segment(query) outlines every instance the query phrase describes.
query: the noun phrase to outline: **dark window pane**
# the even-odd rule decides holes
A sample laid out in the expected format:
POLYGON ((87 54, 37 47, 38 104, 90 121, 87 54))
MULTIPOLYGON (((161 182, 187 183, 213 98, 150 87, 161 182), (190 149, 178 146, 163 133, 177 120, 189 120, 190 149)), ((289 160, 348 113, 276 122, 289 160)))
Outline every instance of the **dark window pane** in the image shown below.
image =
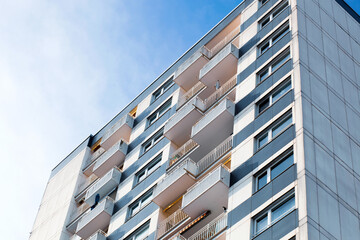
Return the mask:
POLYGON ((277 61, 273 63, 272 68, 272 72, 276 71, 276 70, 290 58, 290 52, 287 52, 287 53, 280 58, 281 59, 275 60, 277 61))
POLYGON ((266 100, 260 103, 259 106, 259 113, 260 113, 266 109, 269 105, 269 99, 266 99, 266 100))
POLYGON ((258 233, 267 227, 268 223, 268 219, 267 215, 265 215, 260 218, 256 220, 256 233, 258 233))
POLYGON ((277 100, 289 90, 291 89, 291 81, 288 82, 284 85, 272 95, 272 102, 275 102, 277 100))
POLYGON ((292 155, 286 157, 286 158, 282 160, 274 166, 271 169, 271 180, 272 180, 283 172, 289 167, 293 164, 294 160, 293 159, 293 154, 290 154, 292 155))
POLYGON ((263 187, 267 184, 267 172, 264 173, 258 177, 257 190, 261 189, 263 187))
POLYGON ((276 126, 272 129, 272 138, 274 138, 276 136, 292 123, 292 116, 290 116, 288 117, 283 120, 276 126))
POLYGON ((272 222, 278 220, 288 213, 293 209, 294 209, 295 205, 295 199, 296 198, 292 197, 286 201, 276 208, 272 210, 272 215, 271 213, 272 218, 271 220, 272 222))
POLYGON ((267 50, 269 49, 270 45, 270 43, 268 42, 262 46, 260 50, 261 50, 260 53, 262 54, 267 50))
POLYGON ((272 40, 272 44, 274 44, 285 35, 286 35, 289 30, 289 26, 287 26, 274 36, 272 40))
POLYGON ((261 73, 260 74, 260 82, 261 82, 267 78, 269 74, 269 72, 267 68, 266 70, 261 73))
POLYGON ((265 145, 268 141, 268 134, 266 134, 262 136, 258 139, 258 148, 260 148, 265 145))

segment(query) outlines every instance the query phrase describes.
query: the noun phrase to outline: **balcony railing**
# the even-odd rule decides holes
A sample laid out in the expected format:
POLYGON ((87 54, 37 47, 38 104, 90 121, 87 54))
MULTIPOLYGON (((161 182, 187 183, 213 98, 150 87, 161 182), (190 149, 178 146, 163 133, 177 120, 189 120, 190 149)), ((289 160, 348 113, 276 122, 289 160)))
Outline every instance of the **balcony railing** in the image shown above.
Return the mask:
POLYGON ((205 111, 220 99, 234 87, 236 86, 236 75, 231 78, 217 90, 202 102, 204 102, 205 110, 203 111, 205 111))
POLYGON ((240 28, 236 28, 233 30, 218 43, 213 47, 214 48, 208 49, 208 48, 204 46, 204 47, 207 51, 207 53, 206 55, 210 58, 212 58, 214 56, 224 47, 236 37, 240 32, 240 28))
POLYGON ((164 235, 164 234, 168 232, 184 220, 188 218, 188 215, 184 213, 181 209, 179 209, 176 211, 167 218, 161 222, 158 226, 158 235, 159 237, 164 235))
POLYGON ((192 87, 192 88, 179 98, 177 105, 177 109, 178 109, 184 105, 186 103, 195 95, 206 86, 201 82, 199 82, 192 87))
POLYGON ((176 235, 170 238, 169 240, 186 240, 186 238, 179 234, 177 235, 176 235))
POLYGON ((92 166, 92 162, 93 164, 97 159, 98 158, 105 152, 105 149, 104 148, 100 148, 92 154, 88 159, 86 165, 83 169, 83 171, 87 169, 91 164, 92 166))
MULTIPOLYGON (((90 211, 90 206, 84 203, 77 208, 71 213, 69 218, 70 220, 67 226, 67 228, 68 228, 75 223, 80 220, 82 216, 83 216, 88 212, 90 211)), ((76 228, 76 224, 74 229, 75 230, 76 228)))
POLYGON ((86 240, 106 240, 106 233, 100 229, 97 231, 89 238, 86 240))
POLYGON ((225 213, 223 213, 201 229, 199 231, 189 238, 187 239, 190 240, 205 240, 210 239, 216 236, 220 233, 227 228, 227 214, 225 213))
POLYGON ((169 159, 169 166, 167 167, 171 167, 173 165, 185 155, 193 149, 198 145, 196 142, 191 139, 188 141, 173 153, 172 154, 169 159))
POLYGON ((203 172, 215 162, 222 157, 232 149, 232 136, 231 136, 228 138, 219 145, 205 156, 197 163, 197 175, 199 175, 203 172))

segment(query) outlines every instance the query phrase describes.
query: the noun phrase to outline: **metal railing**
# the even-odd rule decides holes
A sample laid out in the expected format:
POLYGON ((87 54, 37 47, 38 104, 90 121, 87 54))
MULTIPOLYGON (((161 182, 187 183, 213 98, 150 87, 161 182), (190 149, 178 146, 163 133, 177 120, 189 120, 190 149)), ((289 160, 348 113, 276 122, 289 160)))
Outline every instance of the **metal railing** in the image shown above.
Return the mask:
POLYGON ((205 240, 210 239, 214 237, 220 233, 227 228, 227 214, 225 213, 223 213, 201 229, 196 233, 189 238, 187 239, 190 240, 205 240))
POLYGON ((199 82, 196 84, 189 90, 179 98, 177 105, 177 109, 178 109, 184 105, 186 103, 196 94, 206 86, 201 82, 199 82))
POLYGON ((234 87, 236 86, 236 75, 232 76, 227 82, 218 89, 202 102, 204 102, 205 109, 204 112, 220 99, 228 92, 234 87))
POLYGON ((204 46, 207 51, 207 55, 210 59, 211 58, 214 56, 224 47, 237 36, 240 32, 240 28, 238 27, 237 27, 233 30, 227 35, 218 43, 215 46, 210 49, 204 46))
POLYGON ((198 162, 197 163, 197 176, 201 174, 203 172, 215 162, 227 153, 232 149, 232 145, 233 141, 232 140, 232 136, 230 136, 224 141, 220 144, 214 149, 205 156, 198 162))
POLYGON ((184 144, 178 149, 173 153, 171 155, 169 159, 169 166, 167 167, 171 167, 174 164, 186 154, 191 150, 195 148, 198 144, 194 141, 191 139, 184 144))
POLYGON ((158 226, 158 235, 159 237, 163 235, 172 229, 181 222, 187 218, 188 218, 188 215, 184 213, 181 209, 179 209, 176 211, 167 218, 161 222, 158 226))

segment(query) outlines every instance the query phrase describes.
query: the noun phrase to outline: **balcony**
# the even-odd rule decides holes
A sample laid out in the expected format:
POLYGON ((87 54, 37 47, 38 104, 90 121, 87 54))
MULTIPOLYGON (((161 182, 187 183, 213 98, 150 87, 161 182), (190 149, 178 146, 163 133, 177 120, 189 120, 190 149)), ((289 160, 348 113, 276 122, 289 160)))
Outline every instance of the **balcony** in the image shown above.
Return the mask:
POLYGON ((158 238, 167 239, 169 237, 165 235, 168 234, 172 232, 175 232, 182 228, 186 224, 190 221, 190 217, 184 213, 181 209, 178 209, 172 214, 164 220, 159 223, 158 228, 158 238))
POLYGON ((128 145, 123 141, 121 140, 118 142, 107 151, 98 158, 93 168, 93 172, 96 176, 101 177, 105 175, 109 170, 115 166, 120 166, 124 161, 127 151, 128 145))
POLYGON ((94 184, 86 193, 85 198, 85 202, 90 205, 93 205, 95 202, 95 197, 98 193, 99 194, 101 198, 105 196, 118 186, 119 182, 120 184, 121 172, 116 168, 114 168, 111 170, 94 184))
POLYGON ((130 136, 134 121, 133 117, 128 114, 127 114, 123 117, 108 130, 102 138, 101 144, 100 145, 106 150, 107 150, 117 142, 122 139, 123 139, 127 142, 129 142, 130 136))
POLYGON ((207 49, 203 47, 197 51, 183 63, 181 64, 175 72, 174 78, 174 82, 175 82, 182 88, 186 91, 187 91, 194 86, 198 80, 198 77, 200 69, 209 61, 207 55, 208 54, 207 49))
POLYGON ((197 82, 193 87, 181 96, 179 98, 177 105, 177 110, 179 109, 186 103, 191 99, 197 94, 203 90, 206 86, 201 82, 197 82))
POLYGON ((109 225, 112 214, 113 213, 114 203, 112 199, 108 197, 104 199, 92 210, 89 209, 86 213, 77 224, 76 233, 79 236, 84 239, 90 238, 89 237, 93 234, 100 229, 104 231, 108 226, 109 225))
POLYGON ((174 168, 169 172, 167 174, 158 184, 154 191, 154 195, 153 202, 162 208, 166 208, 169 204, 173 202, 181 196, 191 186, 196 182, 195 178, 197 167, 195 163, 190 159, 186 159, 180 164, 174 168))
POLYGON ((197 240, 212 239, 216 238, 217 239, 225 240, 226 238, 225 234, 223 234, 227 228, 227 214, 221 214, 216 218, 197 232, 195 234, 188 238, 188 240, 197 240))
POLYGON ((86 240, 106 240, 106 233, 101 230, 99 230, 89 238, 86 240))
POLYGON ((70 220, 69 222, 66 226, 66 228, 69 232, 74 233, 76 232, 77 225, 78 223, 85 214, 89 211, 90 207, 88 204, 84 203, 83 204, 76 208, 71 214, 69 218, 70 220))
POLYGON ((191 128, 203 114, 201 110, 203 108, 203 104, 201 100, 197 98, 194 98, 185 105, 174 115, 169 119, 165 125, 164 130, 164 136, 173 142, 176 146, 182 146, 190 137, 191 132, 191 128))
POLYGON ((229 98, 225 98, 205 115, 192 127, 191 134, 191 138, 196 142, 201 145, 205 145, 213 147, 217 146, 218 144, 232 134, 233 130, 233 125, 235 110, 235 105, 229 98))
POLYGON ((83 170, 83 172, 86 176, 90 176, 93 172, 93 168, 95 164, 97 159, 105 152, 105 149, 101 147, 91 155, 88 159, 83 170))
POLYGON ((213 87, 215 86, 217 81, 219 81, 221 85, 227 80, 236 74, 237 70, 237 66, 239 55, 239 50, 234 44, 229 44, 225 47, 204 66, 200 71, 199 80, 205 84, 206 86, 213 87))
POLYGON ((223 207, 227 208, 228 204, 228 195, 230 180, 230 171, 223 166, 220 166, 212 171, 190 188, 187 191, 184 195, 182 201, 182 210, 188 215, 192 218, 194 218, 204 212, 209 210, 212 214, 216 215, 221 213, 223 211, 223 207))
POLYGON ((171 154, 169 160, 169 164, 168 169, 169 169, 177 163, 185 156, 192 151, 199 145, 191 139, 171 154))

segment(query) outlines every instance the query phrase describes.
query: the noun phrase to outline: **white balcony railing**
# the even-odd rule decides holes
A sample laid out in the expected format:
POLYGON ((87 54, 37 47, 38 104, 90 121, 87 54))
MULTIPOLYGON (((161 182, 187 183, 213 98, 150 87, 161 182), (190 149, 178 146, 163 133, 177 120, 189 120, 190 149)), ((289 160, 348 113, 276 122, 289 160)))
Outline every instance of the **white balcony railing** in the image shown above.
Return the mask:
POLYGON ((90 211, 90 206, 84 203, 78 207, 71 213, 69 218, 70 220, 67 226, 68 228, 71 225, 73 225, 73 223, 81 219, 82 216, 86 214, 86 213, 90 211))
POLYGON ((83 167, 83 171, 85 170, 100 157, 105 151, 105 149, 101 147, 91 155, 90 156, 87 160, 84 169, 83 167))
POLYGON ((211 58, 214 56, 224 47, 236 37, 240 32, 240 28, 238 27, 233 30, 227 35, 218 43, 213 47, 210 49, 204 46, 204 47, 207 51, 206 55, 210 58, 211 58))
POLYGON ((230 136, 224 141, 220 144, 214 149, 205 156, 198 162, 197 163, 197 176, 201 174, 203 172, 214 163, 219 159, 222 157, 232 149, 232 136, 230 136))
POLYGON ((201 82, 199 82, 196 84, 189 90, 180 97, 177 104, 177 109, 178 109, 184 105, 187 102, 195 95, 206 86, 201 82))
POLYGON ((207 98, 203 101, 205 109, 204 111, 205 111, 220 99, 234 87, 236 86, 236 75, 232 77, 224 84, 212 94, 207 98))
POLYGON ((183 157, 185 155, 197 146, 199 145, 194 141, 191 139, 184 144, 178 149, 174 152, 172 153, 169 159, 169 166, 167 167, 170 167, 183 157))
POLYGON ((163 235, 168 232, 176 226, 183 221, 188 218, 188 215, 184 213, 181 209, 179 209, 176 211, 167 218, 161 222, 158 226, 158 237, 162 236, 163 235))
POLYGON ((223 213, 201 229, 196 233, 189 238, 187 239, 190 240, 203 240, 210 239, 216 236, 220 233, 227 228, 227 214, 225 213, 223 213))

